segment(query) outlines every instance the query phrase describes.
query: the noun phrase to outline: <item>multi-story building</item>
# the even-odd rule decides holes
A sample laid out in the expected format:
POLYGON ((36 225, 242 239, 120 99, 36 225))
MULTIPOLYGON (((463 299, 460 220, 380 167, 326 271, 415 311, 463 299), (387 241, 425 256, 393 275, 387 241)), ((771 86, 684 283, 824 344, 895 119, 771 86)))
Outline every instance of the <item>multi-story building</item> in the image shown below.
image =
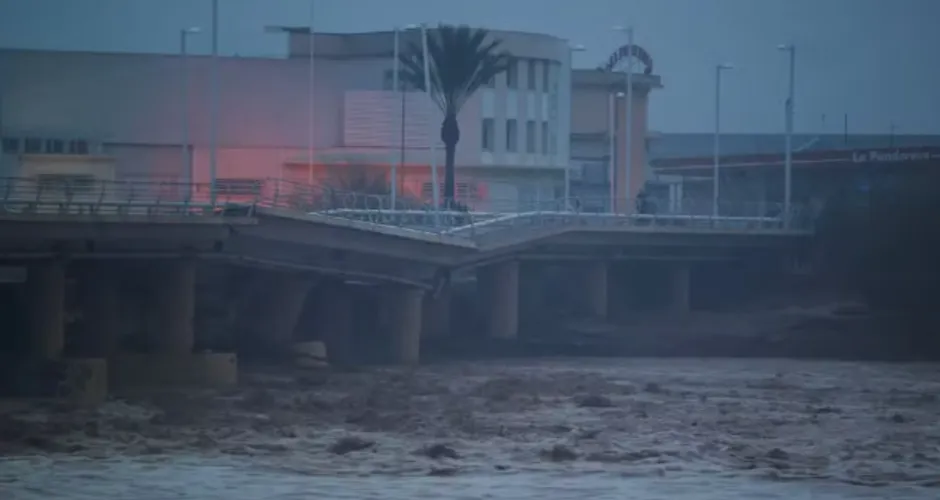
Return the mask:
MULTIPOLYGON (((209 181, 213 132, 216 138, 216 174, 219 193, 251 195, 264 179, 273 178, 317 184, 336 182, 335 177, 357 166, 386 177, 393 162, 402 164, 397 182, 402 194, 427 201, 431 196, 430 163, 438 164, 443 179, 444 150, 439 135, 442 113, 423 93, 393 88, 393 33, 317 34, 314 45, 304 30, 285 29, 286 58, 221 57, 216 59, 218 82, 214 87, 210 56, 17 50, 0 50, 0 128, 3 138, 0 176, 28 176, 60 181, 63 174, 80 186, 82 179, 189 181, 209 181), (212 121, 211 96, 218 98, 218 119, 212 121), (310 46, 315 47, 314 70, 310 72, 310 46)), ((461 137, 456 149, 457 196, 479 210, 521 210, 560 198, 570 158, 570 140, 606 131, 606 94, 621 78, 595 70, 578 71, 572 99, 571 49, 566 41, 549 35, 493 31, 515 59, 511 69, 474 94, 459 112, 461 137)), ((636 93, 634 134, 646 135, 646 90, 636 93)), ((402 50, 421 45, 417 31, 400 32, 402 50)), ((594 179, 595 171, 573 169, 574 178, 594 179)), ((646 89, 659 85, 655 76, 636 80, 646 89)))

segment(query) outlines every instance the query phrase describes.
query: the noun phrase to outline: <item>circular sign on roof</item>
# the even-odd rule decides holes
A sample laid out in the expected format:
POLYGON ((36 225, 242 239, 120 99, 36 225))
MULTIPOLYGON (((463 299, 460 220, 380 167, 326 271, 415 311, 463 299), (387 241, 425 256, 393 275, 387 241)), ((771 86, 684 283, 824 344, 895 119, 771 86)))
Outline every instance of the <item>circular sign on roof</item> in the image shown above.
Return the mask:
POLYGON ((652 74, 653 70, 653 61, 649 53, 642 47, 635 44, 631 45, 627 44, 620 47, 610 55, 606 63, 599 67, 598 70, 607 72, 624 69, 627 62, 632 58, 640 62, 644 67, 643 74, 648 75, 652 74))

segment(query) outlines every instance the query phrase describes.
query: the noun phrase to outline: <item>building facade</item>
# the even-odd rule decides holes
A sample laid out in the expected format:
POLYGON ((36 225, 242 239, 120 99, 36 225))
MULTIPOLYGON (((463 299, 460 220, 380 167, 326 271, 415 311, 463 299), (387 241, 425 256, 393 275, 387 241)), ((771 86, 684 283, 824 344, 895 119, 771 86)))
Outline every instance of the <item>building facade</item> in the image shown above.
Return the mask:
MULTIPOLYGON (((262 179, 274 178, 325 184, 344 170, 361 166, 387 176, 391 163, 401 162, 399 185, 403 194, 425 201, 430 197, 431 138, 435 138, 434 158, 443 180, 444 151, 439 136, 442 113, 422 92, 392 90, 393 33, 316 34, 313 82, 310 86, 309 34, 292 31, 284 34, 288 55, 283 58, 218 57, 218 105, 216 173, 220 192, 250 193, 262 179)), ((0 127, 3 137, 2 176, 78 175, 88 179, 185 181, 208 182, 210 173, 212 57, 175 55, 0 50, 0 127)), ((563 190, 564 170, 569 166, 571 123, 571 51, 566 41, 552 36, 513 32, 491 32, 515 58, 513 68, 473 95, 458 114, 461 137, 456 153, 458 196, 478 209, 512 210, 557 198, 563 190)), ((400 32, 402 49, 421 45, 417 31, 400 32)))

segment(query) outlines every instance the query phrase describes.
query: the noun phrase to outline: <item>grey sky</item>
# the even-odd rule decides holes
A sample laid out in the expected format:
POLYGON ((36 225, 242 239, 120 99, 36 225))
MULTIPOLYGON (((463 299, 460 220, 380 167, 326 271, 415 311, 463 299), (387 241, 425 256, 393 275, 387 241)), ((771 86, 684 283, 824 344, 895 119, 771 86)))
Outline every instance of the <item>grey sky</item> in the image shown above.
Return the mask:
MULTIPOLYGON (((797 130, 841 132, 845 112, 852 133, 887 133, 894 123, 897 133, 940 133, 940 70, 935 51, 940 45, 940 0, 348 0, 316 0, 317 30, 338 32, 389 29, 395 24, 443 21, 495 28, 549 33, 587 46, 589 50, 577 56, 576 66, 595 67, 623 40, 609 28, 615 24, 634 24, 637 41, 650 51, 667 88, 653 95, 650 123, 652 129, 673 132, 705 132, 713 129, 714 65, 725 60, 737 67, 724 78, 723 128, 730 132, 776 132, 782 129, 786 74, 785 56, 775 50, 776 44, 793 41, 799 48, 797 130), (822 114, 827 115, 827 127, 822 127, 822 114)), ((209 24, 209 0, 0 0, 0 46, 58 49, 174 52, 179 27, 209 24)), ((273 55, 282 49, 276 37, 261 33, 264 24, 307 25, 309 0, 222 0, 220 43, 224 54, 273 55)), ((208 49, 208 37, 193 42, 198 51, 208 49)))

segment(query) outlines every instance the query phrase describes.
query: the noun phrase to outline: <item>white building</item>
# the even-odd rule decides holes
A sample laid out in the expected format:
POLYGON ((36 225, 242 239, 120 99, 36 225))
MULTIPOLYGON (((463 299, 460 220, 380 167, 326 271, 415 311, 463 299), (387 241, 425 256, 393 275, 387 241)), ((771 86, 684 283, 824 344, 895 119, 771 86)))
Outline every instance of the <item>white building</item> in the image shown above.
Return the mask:
MULTIPOLYGON (((431 105, 424 94, 392 92, 393 33, 316 34, 315 50, 313 158, 307 158, 310 129, 308 34, 286 33, 287 58, 218 58, 219 98, 217 177, 221 191, 250 193, 266 177, 318 183, 338 166, 361 165, 387 166, 402 157, 404 165, 399 182, 403 193, 426 199, 429 195, 429 136, 438 140, 436 159, 443 180, 444 151, 439 139, 441 112, 431 105)), ((4 50, 0 52, 0 129, 3 137, 2 176, 80 176, 73 179, 147 179, 208 182, 210 169, 210 131, 211 57, 145 54, 4 50)), ((480 209, 509 208, 559 196, 569 159, 571 103, 571 54, 567 41, 547 35, 493 31, 516 60, 515 68, 475 94, 459 113, 461 136, 456 153, 458 195, 480 209)), ((417 31, 401 33, 402 47, 420 43, 417 31)))

